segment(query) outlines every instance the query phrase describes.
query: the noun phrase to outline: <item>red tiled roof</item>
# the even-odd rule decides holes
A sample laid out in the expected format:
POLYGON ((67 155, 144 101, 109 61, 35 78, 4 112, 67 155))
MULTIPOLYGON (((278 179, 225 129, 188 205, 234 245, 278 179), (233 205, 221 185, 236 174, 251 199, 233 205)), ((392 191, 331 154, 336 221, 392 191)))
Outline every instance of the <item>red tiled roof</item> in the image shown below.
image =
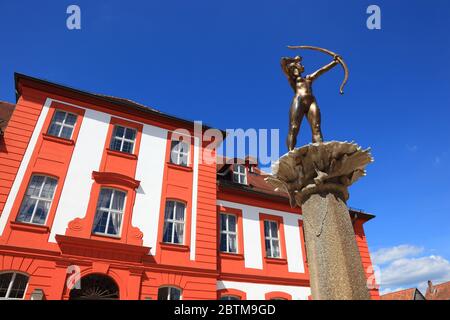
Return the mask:
POLYGON ((427 300, 450 300, 450 281, 436 285, 433 285, 431 281, 430 280, 425 296, 427 300))
POLYGON ((389 294, 380 295, 381 300, 414 300, 416 290, 418 289, 414 288, 410 288, 408 289, 402 290, 394 292, 388 293, 389 294))

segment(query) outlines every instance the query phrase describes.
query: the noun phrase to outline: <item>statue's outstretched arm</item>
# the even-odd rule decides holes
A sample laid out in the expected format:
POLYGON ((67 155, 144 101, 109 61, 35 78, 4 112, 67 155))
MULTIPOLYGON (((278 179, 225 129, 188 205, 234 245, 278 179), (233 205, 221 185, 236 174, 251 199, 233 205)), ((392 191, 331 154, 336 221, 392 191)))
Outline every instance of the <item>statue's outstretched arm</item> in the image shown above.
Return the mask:
POLYGON ((336 58, 333 61, 309 75, 306 77, 314 81, 315 80, 320 76, 330 70, 334 67, 339 64, 339 63, 336 58))
POLYGON ((284 74, 285 74, 288 79, 289 83, 294 91, 295 91, 295 81, 290 74, 287 65, 293 61, 293 58, 289 57, 282 57, 281 60, 280 64, 284 74))

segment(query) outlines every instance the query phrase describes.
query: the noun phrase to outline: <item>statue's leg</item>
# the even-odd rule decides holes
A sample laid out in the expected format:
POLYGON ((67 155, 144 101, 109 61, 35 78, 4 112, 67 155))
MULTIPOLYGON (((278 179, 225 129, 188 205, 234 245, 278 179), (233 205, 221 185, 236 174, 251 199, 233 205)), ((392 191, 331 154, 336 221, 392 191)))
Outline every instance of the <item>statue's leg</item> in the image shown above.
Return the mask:
POLYGON ((311 104, 307 113, 307 118, 312 130, 312 142, 314 143, 319 142, 323 142, 323 136, 321 130, 321 115, 319 107, 316 101, 314 100, 311 104))
POLYGON ((289 121, 289 130, 287 138, 287 146, 289 151, 294 149, 296 145, 298 132, 299 132, 302 119, 305 113, 305 110, 301 103, 300 97, 295 96, 292 102, 290 110, 289 121))

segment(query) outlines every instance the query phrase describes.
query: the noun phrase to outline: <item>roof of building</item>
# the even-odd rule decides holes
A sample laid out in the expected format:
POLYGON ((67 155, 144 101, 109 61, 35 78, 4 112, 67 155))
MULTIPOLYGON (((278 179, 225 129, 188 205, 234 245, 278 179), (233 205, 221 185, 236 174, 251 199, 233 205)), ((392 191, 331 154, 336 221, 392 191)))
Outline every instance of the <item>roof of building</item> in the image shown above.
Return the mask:
POLYGON ((450 300, 450 281, 435 285, 430 281, 428 281, 428 286, 426 291, 425 298, 428 300, 450 300))
MULTIPOLYGON (((57 89, 62 90, 84 96, 88 98, 94 98, 113 105, 128 108, 132 108, 136 110, 170 120, 174 120, 189 125, 194 125, 194 120, 188 120, 162 112, 152 107, 136 102, 132 100, 108 95, 89 92, 53 82, 19 73, 14 73, 16 92, 16 100, 20 95, 18 83, 21 79, 35 82, 44 85, 53 87, 57 89)), ((210 126, 203 124, 203 129, 210 129, 210 126)), ((220 130, 225 137, 226 131, 220 130)))
POLYGON ((0 135, 2 135, 10 119, 15 108, 15 104, 10 104, 12 103, 0 101, 0 135))
POLYGON ((388 293, 383 295, 380 295, 381 300, 416 300, 421 298, 425 299, 420 291, 416 288, 408 288, 410 289, 406 289, 388 293))

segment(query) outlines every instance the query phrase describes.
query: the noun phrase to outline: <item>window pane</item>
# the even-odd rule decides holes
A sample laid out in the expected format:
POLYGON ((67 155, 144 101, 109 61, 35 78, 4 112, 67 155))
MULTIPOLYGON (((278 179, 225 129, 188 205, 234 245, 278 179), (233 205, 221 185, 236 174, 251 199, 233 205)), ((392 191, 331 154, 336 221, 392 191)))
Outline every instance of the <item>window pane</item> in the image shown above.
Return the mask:
POLYGON ((26 197, 23 202, 20 211, 18 218, 17 216, 17 221, 26 222, 30 222, 32 214, 34 210, 37 200, 26 197))
POLYGON ((176 208, 175 219, 178 221, 184 221, 185 205, 183 203, 177 202, 176 204, 176 208))
POLYGON ((115 190, 112 204, 111 208, 114 210, 123 211, 124 207, 125 200, 126 196, 126 193, 124 192, 119 191, 115 190))
POLYGON ((123 142, 122 150, 120 151, 127 153, 132 153, 133 151, 133 143, 126 141, 123 142))
POLYGON ((166 202, 165 215, 165 219, 173 219, 174 215, 174 211, 175 203, 172 201, 168 201, 166 202))
POLYGON ((39 196, 40 190, 44 181, 45 177, 43 176, 35 176, 37 175, 33 176, 28 187, 26 195, 37 196, 35 197, 39 196))
POLYGON ((228 215, 228 231, 235 232, 236 232, 236 216, 234 215, 228 215))
POLYGON ((175 226, 174 239, 174 243, 181 244, 183 243, 184 235, 184 223, 176 223, 175 226))
POLYGON ((162 287, 164 288, 159 288, 158 291, 158 300, 168 300, 169 290, 169 288, 167 287, 162 287))
POLYGON ((101 189, 101 191, 98 204, 98 208, 110 208, 111 199, 112 195, 112 189, 101 189))
POLYGON ((170 300, 180 300, 181 296, 181 290, 180 290, 176 288, 170 288, 170 300))
POLYGON ((48 133, 49 135, 58 136, 61 126, 61 125, 54 123, 52 123, 49 128, 48 133))
POLYGON ((51 199, 49 200, 53 199, 54 191, 56 187, 57 181, 56 179, 51 178, 47 177, 47 178, 45 181, 40 197, 42 198, 51 199))
POLYGON ((230 234, 228 240, 228 252, 234 253, 238 253, 237 252, 236 235, 232 234, 230 234))
POLYGON ((272 251, 273 257, 277 258, 281 256, 280 251, 279 245, 279 241, 277 240, 273 240, 272 243, 272 251))
POLYGON ((33 219, 32 223, 39 224, 45 224, 45 222, 50 206, 51 202, 49 201, 45 201, 42 200, 38 201, 37 205, 33 219))
POLYGON ((165 222, 164 227, 163 242, 172 243, 172 237, 173 223, 169 222, 165 222))
POLYGON ((273 221, 270 223, 271 233, 272 238, 278 238, 278 224, 275 222, 273 221))
POLYGON ((116 213, 112 212, 111 214, 110 212, 110 219, 108 227, 107 233, 111 235, 119 235, 120 231, 120 230, 122 215, 121 213, 116 213))
POLYGON ((271 244, 270 240, 265 240, 266 252, 266 256, 268 257, 272 257, 271 244))
POLYGON ((221 234, 220 237, 220 251, 225 252, 227 252, 227 235, 225 234, 221 234))
POLYGON ((60 137, 66 139, 70 139, 72 134, 73 128, 65 126, 64 126, 60 135, 60 137))
POLYGON ((134 140, 136 135, 136 130, 129 128, 127 128, 125 134, 125 138, 130 140, 134 140))
POLYGON ((16 274, 16 276, 13 285, 9 294, 9 298, 16 299, 22 299, 24 295, 25 291, 28 281, 28 277, 22 274, 16 274))
POLYGON ((180 154, 179 162, 178 164, 183 166, 187 166, 188 162, 188 158, 187 154, 180 154))
POLYGON ((0 298, 5 298, 13 275, 13 273, 2 273, 4 274, 0 274, 0 298))
POLYGON ((122 141, 118 139, 114 138, 115 139, 112 139, 110 148, 113 150, 117 151, 121 151, 121 145, 122 141))
POLYGON ((270 235, 269 231, 270 227, 270 225, 269 221, 264 221, 264 229, 265 237, 269 237, 270 235))
POLYGON ((67 125, 71 125, 73 126, 76 122, 76 120, 77 116, 73 114, 68 113, 66 119, 65 124, 67 125))
POLYGON ((66 113, 67 112, 60 111, 56 111, 54 115, 53 121, 51 122, 55 122, 62 123, 65 117, 66 113))
POLYGON ((220 230, 222 231, 226 231, 226 219, 227 215, 225 214, 220 214, 220 230))
POLYGON ((114 133, 114 137, 122 137, 124 136, 124 132, 125 128, 121 126, 115 126, 114 133))
POLYGON ((179 141, 171 141, 171 149, 170 162, 173 163, 178 164, 178 157, 179 151, 178 144, 179 146, 179 141))
POLYGON ((94 222, 94 233, 105 233, 106 226, 108 217, 108 212, 104 211, 98 211, 94 222))

